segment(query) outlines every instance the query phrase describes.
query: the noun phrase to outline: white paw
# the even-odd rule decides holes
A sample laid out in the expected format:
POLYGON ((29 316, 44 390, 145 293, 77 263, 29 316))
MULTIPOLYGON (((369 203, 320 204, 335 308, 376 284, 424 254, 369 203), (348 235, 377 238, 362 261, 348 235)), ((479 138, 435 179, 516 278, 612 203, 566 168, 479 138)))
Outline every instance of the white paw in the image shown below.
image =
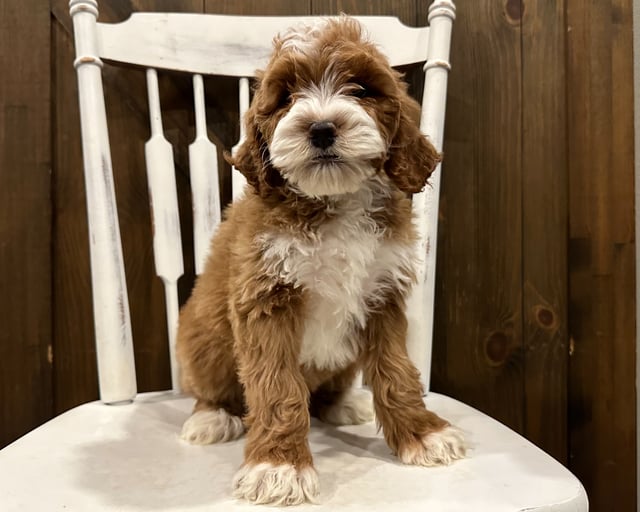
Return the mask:
POLYGON ((448 426, 443 430, 429 434, 422 439, 420 444, 400 452, 398 455, 401 461, 406 464, 426 466, 447 465, 458 459, 463 458, 466 452, 466 445, 462 431, 452 426, 448 426))
POLYGON ((333 425, 356 425, 366 423, 374 420, 375 416, 372 395, 370 391, 363 389, 352 388, 347 390, 338 402, 323 413, 322 420, 333 425))
POLYGON ((262 463, 255 465, 246 465, 239 469, 233 479, 234 497, 247 500, 257 504, 282 505, 296 505, 307 501, 314 503, 318 493, 318 477, 314 467, 308 467, 298 470, 293 466, 288 464, 275 466, 268 463, 262 463))
POLYGON ((241 436, 244 432, 244 426, 240 418, 229 414, 228 412, 221 408, 216 410, 203 410, 193 413, 184 423, 181 434, 181 439, 193 444, 208 444, 233 440, 241 436))

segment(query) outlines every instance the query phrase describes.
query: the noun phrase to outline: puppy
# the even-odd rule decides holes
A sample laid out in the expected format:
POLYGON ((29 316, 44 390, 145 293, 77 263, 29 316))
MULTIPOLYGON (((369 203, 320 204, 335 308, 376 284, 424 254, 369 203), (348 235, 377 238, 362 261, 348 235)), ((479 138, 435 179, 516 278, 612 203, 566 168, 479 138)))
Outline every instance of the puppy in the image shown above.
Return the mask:
POLYGON ((245 460, 234 479, 234 495, 256 503, 289 505, 316 500, 319 483, 307 440, 311 414, 332 424, 358 424, 377 418, 389 446, 403 463, 428 466, 449 463, 465 454, 464 443, 459 431, 425 407, 418 373, 407 356, 405 300, 415 279, 416 243, 409 194, 420 191, 441 157, 418 129, 419 105, 408 96, 406 86, 373 44, 367 42, 357 21, 344 17, 289 31, 275 39, 273 57, 258 78, 254 99, 246 116, 246 139, 230 160, 248 181, 244 197, 231 205, 212 242, 209 260, 180 316, 177 346, 184 388, 198 398, 193 413, 183 427, 182 437, 193 443, 212 443, 236 439, 247 429, 245 460), (351 387, 358 370, 362 370, 374 396, 351 387))

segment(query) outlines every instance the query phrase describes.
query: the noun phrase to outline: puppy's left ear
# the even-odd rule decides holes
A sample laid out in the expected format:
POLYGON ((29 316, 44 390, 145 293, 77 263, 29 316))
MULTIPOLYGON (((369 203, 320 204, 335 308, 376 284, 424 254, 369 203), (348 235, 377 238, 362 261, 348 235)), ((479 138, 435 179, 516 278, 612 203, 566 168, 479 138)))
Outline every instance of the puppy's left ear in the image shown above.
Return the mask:
POLYGON ((385 172, 402 191, 409 193, 417 193, 423 189, 429 177, 441 160, 441 155, 421 132, 419 128, 420 106, 406 91, 406 85, 402 84, 399 99, 399 111, 396 131, 391 143, 387 160, 384 166, 385 172))

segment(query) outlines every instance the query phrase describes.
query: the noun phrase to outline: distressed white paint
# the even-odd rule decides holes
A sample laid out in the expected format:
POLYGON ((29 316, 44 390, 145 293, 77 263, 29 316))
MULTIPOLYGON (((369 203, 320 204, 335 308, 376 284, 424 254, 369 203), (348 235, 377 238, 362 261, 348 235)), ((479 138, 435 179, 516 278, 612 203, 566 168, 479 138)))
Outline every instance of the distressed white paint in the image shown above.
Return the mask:
POLYGON ((162 279, 165 289, 167 323, 169 340, 172 386, 175 391, 179 389, 178 367, 175 354, 175 341, 177 328, 178 312, 177 281, 184 271, 174 163, 172 146, 165 138, 163 132, 157 74, 155 69, 147 69, 147 84, 151 132, 151 136, 145 145, 145 152, 148 184, 152 210, 154 258, 157 275, 162 279))
MULTIPOLYGON (((416 218, 419 237, 419 253, 424 259, 418 270, 418 281, 408 301, 407 310, 409 325, 407 344, 410 357, 420 372, 425 390, 429 389, 430 378, 435 294, 435 280, 440 172, 440 164, 431 177, 425 190, 413 196, 413 208, 416 218)), ((425 77, 421 121, 421 130, 431 141, 438 150, 442 150, 448 73, 450 67, 448 63, 452 26, 455 16, 455 5, 449 0, 436 0, 429 9, 429 20, 431 28, 428 45, 428 59, 425 65, 425 77)))
POLYGON ((97 4, 94 0, 71 0, 70 12, 73 19, 76 48, 75 66, 77 70, 80 110, 90 247, 93 304, 100 393, 101 398, 106 404, 132 400, 136 393, 136 381, 128 300, 115 198, 110 151, 101 77, 101 69, 96 32, 97 4))
MULTIPOLYGON (((238 142, 232 149, 232 154, 235 154, 235 152, 239 146, 246 139, 246 129, 244 121, 245 115, 249 107, 250 99, 249 79, 246 77, 239 78, 239 104, 240 126, 240 137, 238 142)), ((242 193, 247 180, 243 176, 234 166, 232 169, 232 194, 235 201, 242 193)))
MULTIPOLYGON (((270 16, 266 17, 209 15, 181 13, 135 13, 125 22, 117 24, 99 24, 100 55, 105 59, 136 64, 147 67, 177 70, 203 74, 214 74, 241 77, 253 77, 256 70, 264 67, 272 51, 273 36, 301 23, 313 23, 318 17, 286 17, 270 16)), ((392 65, 396 66, 425 61, 427 57, 429 27, 414 28, 403 25, 397 18, 376 16, 356 16, 366 27, 372 39, 388 57, 392 65)))
POLYGON ((195 270, 197 275, 202 274, 210 245, 210 241, 214 231, 221 219, 217 147, 208 139, 207 130, 204 88, 202 75, 196 74, 193 79, 196 134, 194 142, 189 146, 189 159, 191 184, 194 231, 194 246, 195 270))
MULTIPOLYGON (((243 461, 244 440, 205 447, 190 446, 178 440, 182 423, 192 412, 194 400, 156 393, 140 395, 131 406, 116 408, 90 403, 65 413, 0 451, 0 491, 2 512, 82 511, 99 512, 115 511, 142 512, 157 510, 200 512, 257 512, 255 505, 232 498, 232 477, 243 461)), ((471 441, 472 449, 467 457, 449 466, 428 468, 400 464, 385 444, 382 433, 374 422, 337 429, 312 421, 309 443, 319 477, 318 505, 300 509, 315 512, 518 512, 587 512, 587 499, 582 485, 565 467, 521 436, 477 410, 437 393, 430 393, 426 400, 427 406, 462 429, 471 441)))

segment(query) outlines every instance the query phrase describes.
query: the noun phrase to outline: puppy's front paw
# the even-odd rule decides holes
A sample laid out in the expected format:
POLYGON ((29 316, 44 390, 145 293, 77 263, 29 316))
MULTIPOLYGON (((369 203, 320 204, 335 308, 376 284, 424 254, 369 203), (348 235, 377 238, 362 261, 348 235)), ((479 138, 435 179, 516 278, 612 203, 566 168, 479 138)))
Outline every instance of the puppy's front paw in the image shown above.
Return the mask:
POLYGON ((318 494, 318 477, 314 467, 306 467, 298 470, 291 464, 279 465, 274 465, 267 463, 261 463, 256 465, 244 465, 236 474, 233 481, 234 497, 247 500, 257 504, 282 505, 296 505, 308 501, 314 503, 318 494))
POLYGON ((456 460, 464 457, 466 452, 466 445, 462 431, 452 426, 447 426, 443 430, 430 433, 418 441, 399 450, 398 455, 401 461, 406 464, 426 466, 448 465, 456 460))

